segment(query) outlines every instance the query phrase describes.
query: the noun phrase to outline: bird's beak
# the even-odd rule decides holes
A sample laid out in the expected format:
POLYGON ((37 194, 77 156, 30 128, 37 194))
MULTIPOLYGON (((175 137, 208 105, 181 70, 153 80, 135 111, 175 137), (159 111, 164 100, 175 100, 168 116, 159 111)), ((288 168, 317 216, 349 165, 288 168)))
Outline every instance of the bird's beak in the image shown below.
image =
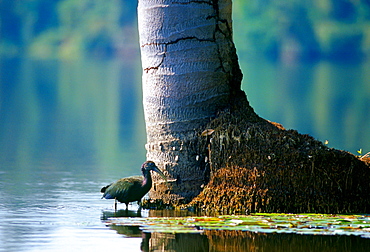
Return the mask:
POLYGON ((158 173, 166 182, 167 185, 167 179, 165 175, 156 167, 155 166, 152 170, 158 173))

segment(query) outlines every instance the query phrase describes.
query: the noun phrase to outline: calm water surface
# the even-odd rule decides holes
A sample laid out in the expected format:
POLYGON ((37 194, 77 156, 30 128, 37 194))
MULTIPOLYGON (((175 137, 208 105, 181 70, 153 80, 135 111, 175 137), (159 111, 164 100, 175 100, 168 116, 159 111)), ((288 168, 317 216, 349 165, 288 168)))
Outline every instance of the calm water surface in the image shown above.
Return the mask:
MULTIPOLYGON (((146 140, 141 103, 140 70, 139 62, 126 63, 114 60, 69 62, 21 60, 0 60, 0 226, 0 251, 223 251, 366 251, 370 246, 370 240, 352 236, 311 236, 280 234, 259 234, 244 232, 228 232, 214 231, 201 234, 143 234, 138 227, 107 226, 104 221, 111 216, 153 216, 192 215, 188 212, 158 211, 144 210, 137 214, 137 204, 130 205, 130 211, 113 212, 113 201, 101 199, 100 188, 118 178, 138 174, 140 165, 145 159, 144 145, 146 140)), ((370 95, 365 96, 369 90, 366 74, 361 70, 363 65, 353 71, 363 73, 351 87, 339 92, 340 96, 332 97, 326 94, 323 99, 336 100, 336 107, 330 107, 318 97, 310 99, 318 85, 325 90, 333 85, 319 78, 322 83, 302 87, 306 93, 300 93, 296 82, 280 93, 279 97, 286 94, 290 97, 288 90, 295 90, 296 99, 287 99, 280 116, 289 120, 280 122, 286 125, 295 125, 297 112, 310 115, 311 126, 301 129, 317 137, 316 132, 336 136, 329 131, 325 131, 325 125, 335 125, 340 128, 337 132, 345 132, 345 125, 354 125, 347 134, 350 141, 341 141, 341 136, 332 139, 345 149, 355 150, 353 140, 361 148, 370 148, 367 142, 359 136, 368 127, 369 117, 364 116, 364 106, 368 108, 370 95), (328 117, 313 118, 320 104, 328 117), (310 103, 295 110, 297 99, 310 103), (346 121, 335 110, 346 111, 346 121), (314 110, 309 110, 310 104, 316 104, 314 110), (319 131, 315 131, 319 124, 324 126, 319 131), (355 94, 344 94, 353 89, 355 94), (333 118, 339 118, 338 122, 329 121, 333 118), (347 114, 350 109, 354 114, 347 114)), ((263 87, 267 93, 258 104, 255 94, 262 90, 257 89, 249 95, 252 105, 264 114, 275 104, 267 104, 268 97, 275 97, 272 102, 279 103, 271 90, 274 86, 263 87)), ((260 89, 266 75, 261 74, 259 79, 250 73, 251 78, 244 82, 248 89, 254 83, 260 89)), ((263 70, 270 68, 271 78, 280 66, 266 65, 263 70)), ((315 74, 325 76, 326 72, 315 65, 315 74)))

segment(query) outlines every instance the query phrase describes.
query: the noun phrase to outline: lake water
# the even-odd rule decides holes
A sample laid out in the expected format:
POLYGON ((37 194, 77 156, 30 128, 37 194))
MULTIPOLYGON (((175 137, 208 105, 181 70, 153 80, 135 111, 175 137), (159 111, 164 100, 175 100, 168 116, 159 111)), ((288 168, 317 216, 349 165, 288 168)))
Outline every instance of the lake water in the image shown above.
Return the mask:
MULTIPOLYGON (((141 104, 140 61, 99 60, 63 62, 59 61, 38 61, 27 59, 7 59, 0 62, 0 251, 107 251, 111 250, 128 251, 368 251, 370 240, 353 236, 319 236, 279 234, 259 234, 244 232, 225 232, 217 231, 200 234, 180 234, 142 233, 138 227, 107 226, 105 222, 108 217, 114 216, 113 201, 101 199, 100 188, 118 178, 139 174, 140 165, 145 161, 145 130, 141 104)), ((242 65, 245 78, 243 86, 252 105, 261 116, 281 123, 288 128, 294 128, 303 133, 308 133, 322 140, 329 140, 329 146, 345 149, 355 153, 360 147, 365 152, 370 151, 369 127, 370 85, 369 62, 347 65, 324 62, 308 65, 277 64, 261 60, 249 61, 241 54, 242 65)), ((140 216, 192 215, 188 212, 160 211, 143 210, 140 216)), ((137 205, 132 204, 129 212, 119 211, 118 216, 138 216, 137 205)))

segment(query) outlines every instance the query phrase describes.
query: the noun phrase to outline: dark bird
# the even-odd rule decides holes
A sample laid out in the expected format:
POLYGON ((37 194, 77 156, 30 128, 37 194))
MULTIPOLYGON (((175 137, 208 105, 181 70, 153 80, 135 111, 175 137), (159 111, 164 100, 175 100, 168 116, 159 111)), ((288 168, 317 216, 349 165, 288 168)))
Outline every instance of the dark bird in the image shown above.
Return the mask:
POLYGON ((117 208, 117 201, 121 202, 126 204, 126 209, 127 211, 129 202, 138 201, 139 207, 142 197, 152 188, 152 180, 151 176, 150 171, 156 171, 160 176, 166 180, 165 176, 152 161, 147 161, 142 165, 141 169, 143 176, 133 176, 125 178, 120 179, 100 189, 103 194, 102 198, 109 199, 115 199, 115 211, 117 208))

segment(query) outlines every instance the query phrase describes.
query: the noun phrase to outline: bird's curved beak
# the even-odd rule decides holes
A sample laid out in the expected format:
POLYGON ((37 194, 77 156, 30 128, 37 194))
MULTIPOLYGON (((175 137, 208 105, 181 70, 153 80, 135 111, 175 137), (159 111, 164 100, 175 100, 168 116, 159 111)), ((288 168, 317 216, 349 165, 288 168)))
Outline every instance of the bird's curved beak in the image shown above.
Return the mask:
POLYGON ((165 181, 167 185, 167 180, 166 176, 161 172, 163 171, 160 171, 158 167, 155 167, 151 169, 156 172, 165 180, 165 181))

